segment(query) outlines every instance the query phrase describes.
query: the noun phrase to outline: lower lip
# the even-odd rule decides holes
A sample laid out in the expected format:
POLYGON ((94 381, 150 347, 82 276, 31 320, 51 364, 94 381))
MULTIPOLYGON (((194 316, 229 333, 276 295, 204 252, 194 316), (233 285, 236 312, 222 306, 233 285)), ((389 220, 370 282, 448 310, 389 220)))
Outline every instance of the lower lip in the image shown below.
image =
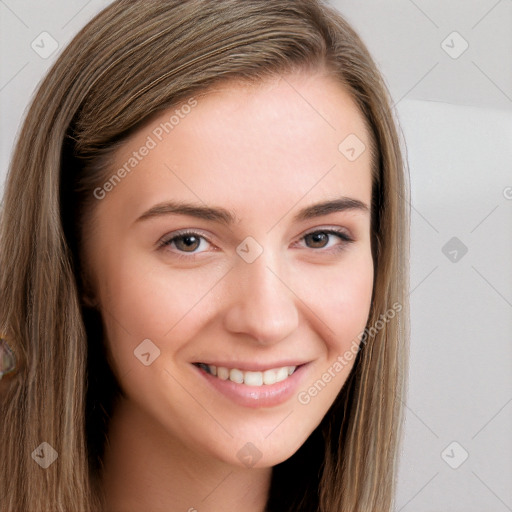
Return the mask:
POLYGON ((234 402, 245 407, 253 408, 270 407, 279 405, 287 401, 296 391, 309 363, 298 367, 291 376, 280 382, 270 385, 254 386, 250 386, 233 382, 229 380, 223 380, 206 372, 202 369, 194 365, 193 366, 208 383, 215 389, 234 402))

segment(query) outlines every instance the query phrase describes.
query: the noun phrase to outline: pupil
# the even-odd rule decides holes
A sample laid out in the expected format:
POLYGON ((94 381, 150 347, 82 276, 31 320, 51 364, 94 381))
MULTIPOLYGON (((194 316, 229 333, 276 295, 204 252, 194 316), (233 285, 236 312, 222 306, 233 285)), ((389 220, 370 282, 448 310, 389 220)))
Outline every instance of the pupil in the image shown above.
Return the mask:
POLYGON ((198 238, 192 235, 185 235, 181 237, 177 240, 181 240, 187 248, 191 248, 193 245, 198 243, 198 238))
POLYGON ((324 233, 315 233, 311 235, 310 235, 313 239, 314 243, 322 242, 323 240, 325 243, 325 239, 327 235, 324 233))

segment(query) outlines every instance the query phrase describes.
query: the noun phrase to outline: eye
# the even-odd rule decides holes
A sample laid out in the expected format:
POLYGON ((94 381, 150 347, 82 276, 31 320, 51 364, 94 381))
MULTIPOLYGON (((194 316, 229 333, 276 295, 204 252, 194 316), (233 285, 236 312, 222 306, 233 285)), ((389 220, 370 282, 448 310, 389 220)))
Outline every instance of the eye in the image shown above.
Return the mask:
POLYGON ((321 230, 316 230, 308 233, 301 238, 306 241, 310 240, 313 249, 324 249, 328 247, 329 241, 329 237, 336 236, 342 242, 330 250, 321 252, 330 252, 332 251, 337 252, 344 249, 347 244, 354 242, 354 240, 343 231, 336 229, 323 229, 321 230))
MULTIPOLYGON (((174 248, 173 253, 177 258, 194 259, 196 255, 206 251, 197 251, 203 241, 210 243, 207 238, 198 232, 190 231, 183 231, 175 234, 171 237, 165 238, 158 243, 158 248, 169 247, 174 248)), ((324 249, 329 246, 329 237, 335 236, 342 242, 328 250, 320 252, 337 252, 344 249, 347 244, 355 241, 343 231, 331 228, 312 231, 303 236, 300 240, 310 241, 313 245, 308 248, 315 249, 324 249)))
POLYGON ((185 232, 180 232, 169 238, 164 238, 158 245, 158 247, 173 246, 177 249, 176 256, 182 258, 193 259, 198 252, 204 252, 195 250, 201 246, 201 241, 203 240, 209 243, 207 239, 202 235, 196 232, 190 231, 183 231, 185 232), (179 253, 180 252, 190 254, 190 257, 179 253))

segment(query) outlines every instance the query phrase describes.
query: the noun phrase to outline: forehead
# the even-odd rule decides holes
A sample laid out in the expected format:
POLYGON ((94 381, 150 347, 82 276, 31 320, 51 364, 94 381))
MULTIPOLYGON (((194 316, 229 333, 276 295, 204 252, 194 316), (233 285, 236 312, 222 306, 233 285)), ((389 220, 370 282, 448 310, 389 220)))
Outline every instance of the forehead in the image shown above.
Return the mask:
POLYGON ((206 93, 165 111, 154 118, 130 138, 116 153, 114 171, 125 166, 132 158, 138 161, 110 195, 120 201, 128 197, 134 211, 154 203, 177 197, 207 203, 229 203, 235 211, 266 208, 278 215, 279 209, 302 200, 302 207, 320 197, 343 195, 351 195, 369 204, 371 191, 371 170, 370 141, 363 117, 349 94, 331 78, 320 75, 297 74, 279 77, 257 84, 250 85, 232 81, 210 88, 206 93), (140 155, 143 147, 151 148, 140 155))

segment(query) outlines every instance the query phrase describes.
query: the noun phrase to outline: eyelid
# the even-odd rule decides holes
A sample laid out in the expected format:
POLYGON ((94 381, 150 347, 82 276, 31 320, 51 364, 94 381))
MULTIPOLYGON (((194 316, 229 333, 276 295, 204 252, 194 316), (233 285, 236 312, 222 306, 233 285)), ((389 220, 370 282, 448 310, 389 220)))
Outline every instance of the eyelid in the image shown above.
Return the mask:
POLYGON ((157 249, 163 247, 167 245, 176 238, 182 237, 188 235, 198 235, 205 240, 210 244, 214 244, 210 239, 210 235, 205 234, 205 232, 200 229, 196 228, 185 228, 168 234, 161 238, 157 243, 157 249))
POLYGON ((330 225, 325 225, 313 228, 307 231, 299 237, 302 238, 312 233, 321 232, 334 233, 340 235, 342 235, 351 240, 354 241, 354 239, 347 228, 342 227, 333 225, 329 226, 330 225))

